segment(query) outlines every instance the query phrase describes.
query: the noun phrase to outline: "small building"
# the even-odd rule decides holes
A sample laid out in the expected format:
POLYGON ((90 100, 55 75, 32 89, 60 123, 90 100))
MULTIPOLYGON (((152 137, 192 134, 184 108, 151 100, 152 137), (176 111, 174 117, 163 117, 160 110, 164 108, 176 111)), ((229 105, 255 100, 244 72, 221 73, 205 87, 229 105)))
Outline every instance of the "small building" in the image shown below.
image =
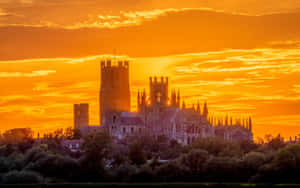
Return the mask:
POLYGON ((69 151, 76 152, 80 151, 80 146, 82 145, 83 141, 83 139, 77 139, 75 140, 63 140, 62 142, 62 146, 66 147, 67 148, 71 150, 69 151))

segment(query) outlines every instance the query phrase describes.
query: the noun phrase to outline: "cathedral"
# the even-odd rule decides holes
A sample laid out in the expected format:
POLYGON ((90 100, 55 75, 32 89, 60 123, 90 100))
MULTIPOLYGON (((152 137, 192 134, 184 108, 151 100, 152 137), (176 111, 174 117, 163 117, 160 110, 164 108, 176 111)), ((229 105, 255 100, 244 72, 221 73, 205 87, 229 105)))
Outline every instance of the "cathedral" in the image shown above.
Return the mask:
POLYGON ((129 61, 124 61, 112 62, 111 60, 101 61, 101 72, 100 101, 99 99, 101 126, 98 128, 108 130, 112 137, 118 140, 123 140, 129 137, 137 137, 147 135, 155 137, 162 136, 175 140, 183 145, 190 144, 198 138, 213 137, 220 137, 229 140, 253 140, 252 127, 252 123, 251 118, 239 119, 235 119, 231 117, 219 118, 214 117, 209 114, 207 102, 203 102, 203 108, 200 108, 200 103, 191 107, 187 107, 181 98, 179 90, 170 90, 168 77, 149 77, 149 94, 143 89, 137 93, 137 113, 130 112, 130 96, 129 73, 129 61), (169 95, 169 91, 172 93, 169 95))
POLYGON ((214 127, 210 123, 207 118, 208 114, 207 104, 205 103, 202 112, 200 108, 200 104, 198 104, 196 109, 190 108, 186 108, 184 101, 181 102, 180 91, 172 90, 170 98, 168 93, 169 89, 169 82, 168 77, 161 77, 159 80, 156 76, 155 78, 150 77, 149 82, 149 99, 147 100, 147 95, 145 91, 138 93, 137 100, 138 111, 138 115, 144 120, 146 129, 148 130, 148 134, 155 136, 164 135, 171 139, 177 140, 179 143, 186 144, 190 144, 199 137, 211 137, 215 136, 214 131, 214 127))

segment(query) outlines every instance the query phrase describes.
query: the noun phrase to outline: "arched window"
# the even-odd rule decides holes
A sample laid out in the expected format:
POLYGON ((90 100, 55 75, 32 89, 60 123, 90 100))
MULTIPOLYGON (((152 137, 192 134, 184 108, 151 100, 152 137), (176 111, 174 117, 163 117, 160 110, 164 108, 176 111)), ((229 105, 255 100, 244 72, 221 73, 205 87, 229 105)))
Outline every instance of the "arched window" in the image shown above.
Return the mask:
POLYGON ((161 95, 162 97, 161 92, 157 92, 156 95, 156 102, 159 103, 161 102, 161 95))

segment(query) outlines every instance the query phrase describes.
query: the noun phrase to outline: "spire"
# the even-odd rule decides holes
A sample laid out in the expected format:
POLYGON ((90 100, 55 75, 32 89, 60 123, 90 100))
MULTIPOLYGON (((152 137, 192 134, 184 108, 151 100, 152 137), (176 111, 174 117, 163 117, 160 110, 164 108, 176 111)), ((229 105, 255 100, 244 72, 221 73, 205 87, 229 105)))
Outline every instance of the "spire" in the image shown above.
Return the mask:
POLYGON ((222 125, 221 120, 222 119, 218 118, 218 126, 221 126, 222 125))
POLYGON ((140 91, 138 89, 137 102, 139 106, 140 103, 140 91))
POLYGON ((250 116, 249 119, 249 131, 252 131, 252 120, 250 116))
POLYGON ((176 91, 174 90, 172 90, 171 95, 171 106, 173 106, 173 107, 177 105, 176 102, 176 91))
POLYGON ((225 126, 228 126, 228 115, 226 115, 225 118, 225 126))
POLYGON ((137 102, 137 110, 139 113, 140 109, 140 103, 141 105, 140 96, 140 92, 138 89, 137 102))
POLYGON ((178 88, 177 99, 177 106, 179 109, 180 105, 180 99, 181 101, 180 94, 180 90, 178 88))
POLYGON ((182 109, 185 109, 186 108, 185 101, 183 99, 182 105, 182 109))
POLYGON ((141 104, 144 105, 146 104, 146 93, 145 88, 144 90, 141 97, 141 104))
POLYGON ((208 111, 207 102, 205 101, 203 109, 203 114, 206 118, 208 115, 208 111))
POLYGON ((200 104, 198 99, 197 105, 197 109, 196 109, 199 114, 201 113, 200 104))

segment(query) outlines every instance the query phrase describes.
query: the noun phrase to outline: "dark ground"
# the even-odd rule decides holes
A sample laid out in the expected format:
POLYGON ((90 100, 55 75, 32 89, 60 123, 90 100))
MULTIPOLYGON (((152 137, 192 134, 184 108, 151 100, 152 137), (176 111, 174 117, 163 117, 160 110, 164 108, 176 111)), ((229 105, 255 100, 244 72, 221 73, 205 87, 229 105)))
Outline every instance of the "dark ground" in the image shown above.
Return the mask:
POLYGON ((81 188, 98 187, 103 188, 101 187, 116 188, 130 188, 134 187, 149 188, 203 188, 234 188, 255 187, 261 188, 282 187, 300 187, 300 184, 250 184, 244 183, 246 184, 230 183, 79 183, 75 184, 24 184, 26 185, 19 184, 1 185, 0 183, 0 187, 3 188, 21 187, 24 188, 44 188, 51 187, 55 188, 59 187, 70 188, 81 188))

